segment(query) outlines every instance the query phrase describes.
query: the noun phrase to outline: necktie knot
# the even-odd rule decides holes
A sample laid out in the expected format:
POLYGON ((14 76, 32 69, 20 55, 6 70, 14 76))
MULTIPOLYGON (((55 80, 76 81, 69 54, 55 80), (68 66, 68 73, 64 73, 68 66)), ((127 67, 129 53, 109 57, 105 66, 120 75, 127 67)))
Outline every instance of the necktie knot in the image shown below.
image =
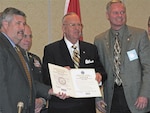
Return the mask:
POLYGON ((116 32, 115 35, 115 42, 116 44, 116 40, 120 45, 119 40, 119 32, 116 32))
POLYGON ((119 36, 119 32, 117 32, 116 31, 115 36, 119 36))
POLYGON ((72 47, 73 49, 77 49, 77 46, 73 45, 72 47))

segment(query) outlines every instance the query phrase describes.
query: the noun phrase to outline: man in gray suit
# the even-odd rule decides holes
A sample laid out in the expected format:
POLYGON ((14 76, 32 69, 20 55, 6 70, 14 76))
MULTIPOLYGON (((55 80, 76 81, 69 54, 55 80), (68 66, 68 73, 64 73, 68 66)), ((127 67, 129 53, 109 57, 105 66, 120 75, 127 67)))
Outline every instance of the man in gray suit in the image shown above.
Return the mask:
POLYGON ((150 87, 149 89, 150 83, 150 45, 149 41, 148 36, 145 30, 133 27, 126 25, 126 8, 124 4, 120 1, 112 1, 107 4, 107 10, 106 14, 107 18, 110 22, 111 28, 104 32, 96 36, 95 40, 94 42, 98 49, 99 57, 105 69, 107 74, 108 74, 107 79, 104 83, 104 99, 107 105, 106 107, 107 113, 144 113, 150 110, 150 105, 148 101, 150 96, 150 87), (120 51, 121 48, 121 54, 119 50, 119 64, 116 69, 116 62, 114 62, 116 55, 114 54, 116 49, 114 48, 115 38, 115 34, 117 31, 117 37, 119 33, 119 46, 118 46, 120 51), (118 73, 117 75, 115 70, 116 70, 119 69, 118 73))
POLYGON ((38 82, 35 82, 32 77, 32 73, 28 67, 28 72, 30 76, 27 77, 27 72, 24 67, 25 65, 29 67, 28 63, 23 66, 23 64, 19 56, 22 54, 17 54, 17 50, 14 49, 17 48, 17 44, 20 42, 23 37, 24 33, 24 29, 26 24, 26 15, 21 11, 15 8, 11 8, 6 8, 3 12, 0 17, 0 25, 1 29, 0 38, 0 113, 17 113, 17 105, 20 101, 24 103, 24 106, 22 110, 22 113, 34 113, 35 101, 35 96, 38 95, 42 97, 49 98, 50 98, 50 94, 52 94, 52 89, 51 91, 50 87, 38 82), (27 78, 31 78, 30 80, 27 78))

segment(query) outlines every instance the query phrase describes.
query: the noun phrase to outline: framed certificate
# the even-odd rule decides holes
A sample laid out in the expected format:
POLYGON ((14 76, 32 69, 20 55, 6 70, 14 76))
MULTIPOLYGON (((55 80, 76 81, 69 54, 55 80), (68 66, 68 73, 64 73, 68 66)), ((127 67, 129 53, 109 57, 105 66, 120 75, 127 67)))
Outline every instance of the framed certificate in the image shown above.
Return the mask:
POLYGON ((53 91, 53 92, 57 94, 57 93, 62 92, 68 95, 69 96, 77 98, 81 98, 96 97, 100 97, 102 96, 100 90, 98 83, 95 79, 96 78, 95 71, 93 68, 88 69, 86 68, 73 69, 69 70, 67 68, 52 64, 48 64, 50 75, 53 91))

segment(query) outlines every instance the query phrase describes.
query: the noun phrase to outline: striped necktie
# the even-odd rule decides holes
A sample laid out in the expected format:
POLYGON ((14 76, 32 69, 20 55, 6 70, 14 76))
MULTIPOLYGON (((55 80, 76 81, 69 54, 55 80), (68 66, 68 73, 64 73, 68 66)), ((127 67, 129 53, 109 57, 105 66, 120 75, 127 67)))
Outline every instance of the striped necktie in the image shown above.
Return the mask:
POLYGON ((121 58, 121 47, 119 41, 119 34, 118 31, 115 35, 114 51, 114 70, 115 78, 115 82, 119 87, 122 83, 122 81, 120 76, 120 72, 121 58))
POLYGON ((74 49, 73 52, 73 60, 75 68, 79 68, 80 58, 80 56, 76 46, 74 45, 71 47, 74 49))

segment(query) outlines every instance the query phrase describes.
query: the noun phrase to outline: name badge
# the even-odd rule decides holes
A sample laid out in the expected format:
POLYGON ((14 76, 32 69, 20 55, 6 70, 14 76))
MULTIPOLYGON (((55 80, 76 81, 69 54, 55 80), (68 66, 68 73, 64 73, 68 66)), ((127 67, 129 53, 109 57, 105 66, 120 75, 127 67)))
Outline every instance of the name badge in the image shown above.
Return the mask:
POLYGON ((138 59, 138 56, 135 50, 136 49, 132 50, 131 50, 127 52, 128 57, 130 61, 132 61, 138 59))

